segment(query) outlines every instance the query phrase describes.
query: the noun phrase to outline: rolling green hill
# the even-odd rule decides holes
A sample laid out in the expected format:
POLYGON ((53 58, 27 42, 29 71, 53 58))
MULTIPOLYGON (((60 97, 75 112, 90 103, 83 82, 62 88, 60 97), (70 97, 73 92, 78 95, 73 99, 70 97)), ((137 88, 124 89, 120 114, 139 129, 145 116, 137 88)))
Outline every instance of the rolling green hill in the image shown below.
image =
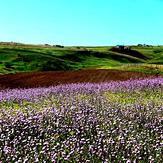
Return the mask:
POLYGON ((43 71, 66 70, 93 69, 91 68, 99 69, 103 68, 108 69, 118 69, 134 71, 140 71, 148 73, 152 73, 163 74, 163 68, 162 70, 163 60, 163 47, 159 46, 155 47, 141 47, 133 46, 132 49, 140 53, 145 57, 143 59, 138 56, 134 56, 127 54, 116 52, 111 51, 111 47, 63 47, 42 46, 17 44, 18 45, 6 44, 0 44, 0 74, 16 73, 20 72, 43 71))

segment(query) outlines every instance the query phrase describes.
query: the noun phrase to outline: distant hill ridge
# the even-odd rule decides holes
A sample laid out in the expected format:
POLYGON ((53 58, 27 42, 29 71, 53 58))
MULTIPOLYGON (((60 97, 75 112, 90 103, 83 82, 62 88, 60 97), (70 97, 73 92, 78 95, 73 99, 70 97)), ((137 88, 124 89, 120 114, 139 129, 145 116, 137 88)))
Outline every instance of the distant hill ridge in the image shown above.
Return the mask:
POLYGON ((151 47, 143 46, 129 46, 128 45, 129 49, 124 49, 122 50, 112 46, 96 47, 92 47, 76 46, 68 47, 60 45, 47 45, 49 44, 41 45, 26 44, 11 42, 0 42, 0 74, 16 73, 21 72, 26 72, 49 71, 71 70, 90 69, 99 69, 103 68, 108 69, 119 69, 123 68, 128 64, 139 64, 140 68, 132 66, 131 70, 135 71, 160 73, 159 71, 163 72, 161 68, 154 69, 152 65, 150 70, 144 70, 144 66, 141 66, 141 64, 150 64, 163 65, 163 46, 149 46, 151 47))

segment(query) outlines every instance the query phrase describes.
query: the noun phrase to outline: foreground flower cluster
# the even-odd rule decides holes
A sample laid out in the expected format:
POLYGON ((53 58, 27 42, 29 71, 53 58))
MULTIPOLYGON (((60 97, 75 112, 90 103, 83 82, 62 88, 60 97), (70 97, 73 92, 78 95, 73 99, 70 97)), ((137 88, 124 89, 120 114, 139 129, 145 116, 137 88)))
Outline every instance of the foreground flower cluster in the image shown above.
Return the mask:
POLYGON ((4 90, 0 92, 0 162, 88 162, 142 162, 161 162, 163 159, 163 107, 162 88, 163 78, 157 78, 155 79, 131 80, 130 81, 93 84, 88 83, 64 85, 55 87, 31 89, 26 89, 4 90))

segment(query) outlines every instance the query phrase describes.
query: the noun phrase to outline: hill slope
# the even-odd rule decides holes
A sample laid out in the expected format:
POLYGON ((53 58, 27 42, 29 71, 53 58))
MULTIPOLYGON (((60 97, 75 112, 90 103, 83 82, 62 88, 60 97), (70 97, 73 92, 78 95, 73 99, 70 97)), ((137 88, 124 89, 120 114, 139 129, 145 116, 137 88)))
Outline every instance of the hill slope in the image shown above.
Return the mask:
MULTIPOLYGON (((7 44, 9 45, 0 45, 0 74, 16 73, 21 72, 31 72, 44 71, 69 70, 90 69, 94 68, 97 69, 101 68, 110 69, 120 69, 126 65, 131 64, 141 65, 142 63, 151 64, 163 64, 163 47, 152 47, 145 48, 141 47, 131 47, 136 51, 137 51, 145 57, 143 58, 138 56, 116 52, 110 51, 111 47, 66 47, 64 48, 44 46, 13 45, 7 44)), ((141 67, 139 70, 142 68, 142 72, 145 69, 141 67)), ((161 74, 162 70, 157 71, 161 74)), ((134 70, 133 65, 131 70, 134 70)))

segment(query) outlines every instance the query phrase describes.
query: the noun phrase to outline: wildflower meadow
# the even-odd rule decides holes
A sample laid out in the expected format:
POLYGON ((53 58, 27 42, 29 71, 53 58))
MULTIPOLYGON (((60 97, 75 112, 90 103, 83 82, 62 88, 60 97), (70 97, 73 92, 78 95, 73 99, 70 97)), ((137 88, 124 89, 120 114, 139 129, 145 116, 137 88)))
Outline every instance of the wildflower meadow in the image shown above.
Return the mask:
POLYGON ((3 163, 9 162, 14 163, 21 163, 50 162, 55 163, 70 162, 87 162, 96 163, 129 162, 152 163, 156 162, 161 163, 163 159, 163 77, 138 79, 117 82, 108 82, 96 84, 92 83, 68 84, 48 87, 44 88, 14 89, 8 89, 0 90, 0 162, 3 163))

